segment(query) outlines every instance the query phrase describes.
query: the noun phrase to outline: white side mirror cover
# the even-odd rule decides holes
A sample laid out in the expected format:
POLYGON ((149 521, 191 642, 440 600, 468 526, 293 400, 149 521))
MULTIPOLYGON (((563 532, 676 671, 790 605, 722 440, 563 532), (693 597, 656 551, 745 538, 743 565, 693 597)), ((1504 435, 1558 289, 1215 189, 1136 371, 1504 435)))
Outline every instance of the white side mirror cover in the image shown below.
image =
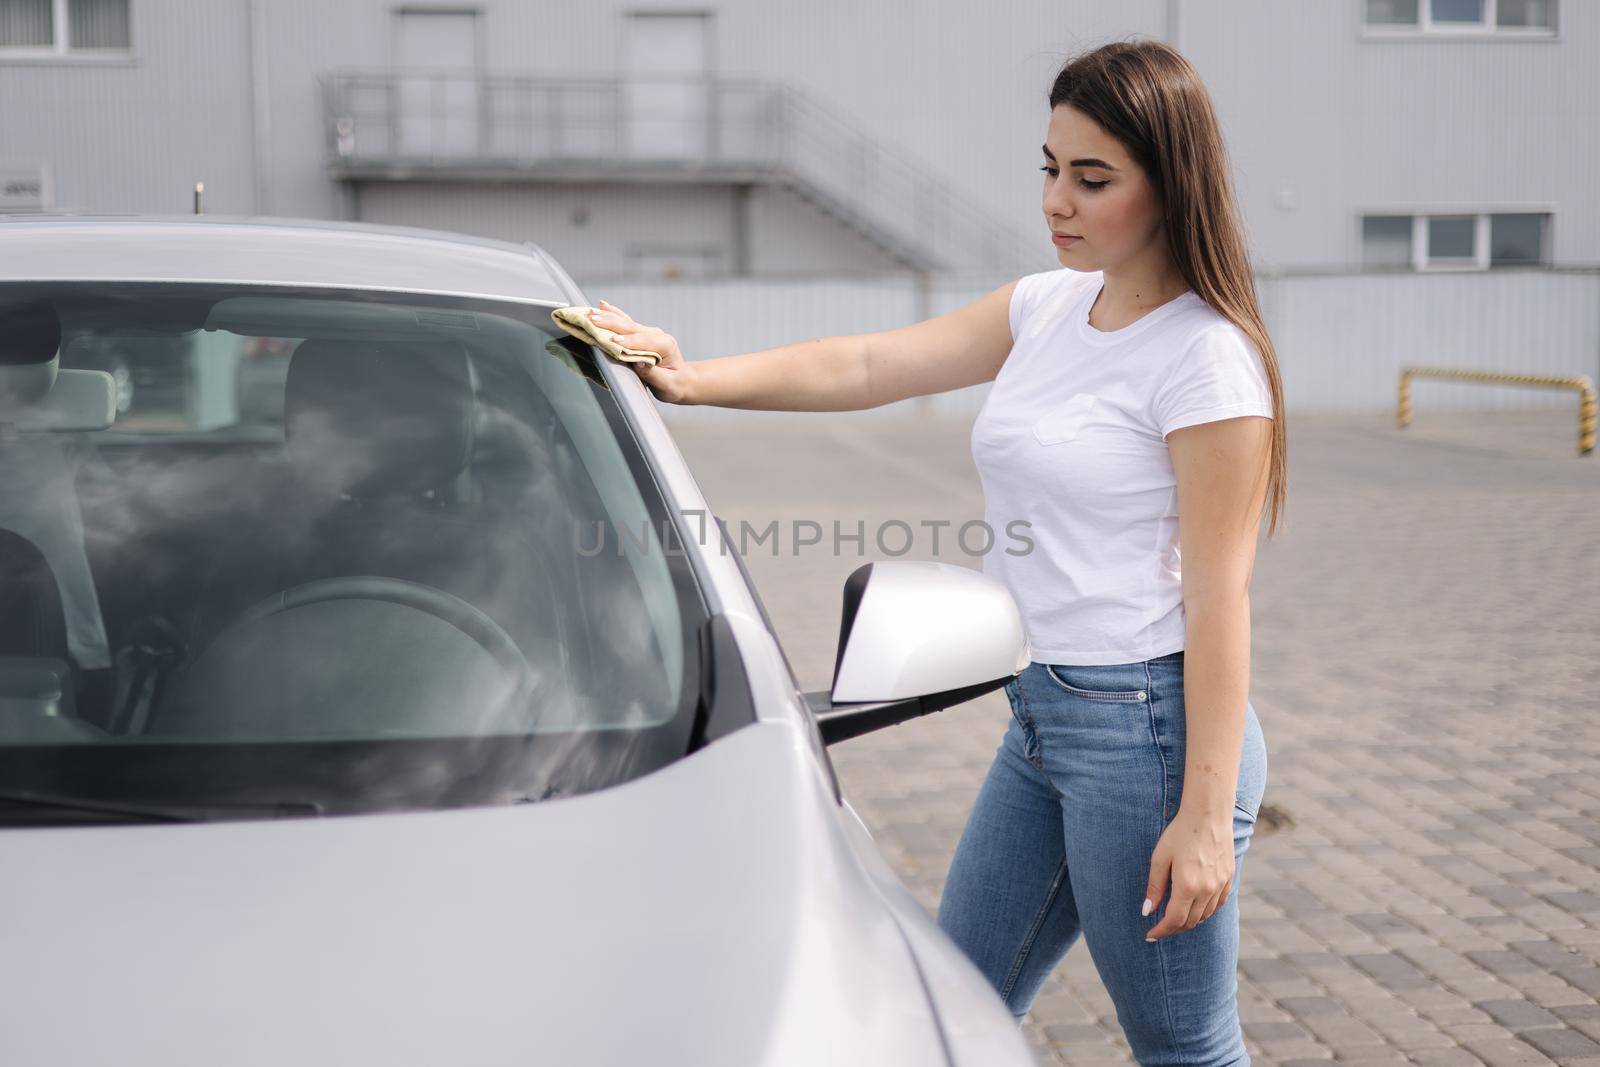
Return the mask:
POLYGON ((1031 655, 1018 609, 1006 587, 977 570, 951 564, 922 561, 874 562, 848 632, 830 698, 836 703, 890 701, 959 689, 1014 675, 1029 665, 1031 655))

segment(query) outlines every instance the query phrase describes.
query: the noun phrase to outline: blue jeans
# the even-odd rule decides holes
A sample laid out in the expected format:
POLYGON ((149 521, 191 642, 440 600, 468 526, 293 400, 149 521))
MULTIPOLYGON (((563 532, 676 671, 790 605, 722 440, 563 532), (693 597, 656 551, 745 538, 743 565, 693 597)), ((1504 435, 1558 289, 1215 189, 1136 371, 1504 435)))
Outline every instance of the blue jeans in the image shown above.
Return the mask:
POLYGON ((981 969, 1020 1022, 1047 977, 1082 933, 1130 1046, 1139 1064, 1249 1064, 1237 1014, 1238 876, 1263 795, 1267 769, 1266 748, 1255 710, 1248 703, 1233 821, 1237 878, 1225 904, 1197 926, 1148 944, 1143 938, 1164 913, 1166 900, 1148 918, 1140 915, 1157 837, 1178 811, 1186 765, 1182 651, 1146 661, 1093 667, 1032 663, 1004 688, 1014 713, 962 834, 941 900, 938 923, 981 969))

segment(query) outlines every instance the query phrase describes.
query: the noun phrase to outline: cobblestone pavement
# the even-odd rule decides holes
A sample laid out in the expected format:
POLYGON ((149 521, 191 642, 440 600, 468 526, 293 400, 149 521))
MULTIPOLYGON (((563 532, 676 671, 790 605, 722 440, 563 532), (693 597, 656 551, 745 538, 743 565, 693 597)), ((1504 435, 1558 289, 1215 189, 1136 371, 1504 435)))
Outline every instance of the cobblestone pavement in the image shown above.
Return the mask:
MULTIPOLYGON (((1259 552, 1253 587, 1252 700, 1264 726, 1270 765, 1266 801, 1293 824, 1259 830, 1241 868, 1242 920, 1239 1002, 1245 1032, 1256 1063, 1564 1064, 1600 1067, 1600 549, 1600 455, 1576 457, 1574 419, 1566 411, 1465 416, 1422 414, 1403 432, 1385 417, 1294 419, 1286 526, 1259 552)), ((730 528, 779 521, 779 539, 744 554, 804 687, 830 685, 843 581, 860 564, 898 552, 905 534, 889 532, 883 552, 872 543, 880 522, 900 518, 917 532, 907 557, 982 565, 950 544, 957 525, 982 515, 981 493, 968 451, 970 419, 868 421, 853 413, 694 420, 673 412, 669 419, 715 512, 730 528), (796 549, 791 531, 803 519, 821 524, 823 543, 796 549), (848 533, 864 521, 866 546, 831 544, 833 519, 848 533), (922 521, 951 520, 936 553, 922 521)), ((908 886, 932 913, 960 830, 1009 714, 1001 693, 831 749, 847 794, 908 886)), ((1025 1027, 1042 1063, 1131 1063, 1110 1001, 1081 942, 1043 988, 1025 1027)))

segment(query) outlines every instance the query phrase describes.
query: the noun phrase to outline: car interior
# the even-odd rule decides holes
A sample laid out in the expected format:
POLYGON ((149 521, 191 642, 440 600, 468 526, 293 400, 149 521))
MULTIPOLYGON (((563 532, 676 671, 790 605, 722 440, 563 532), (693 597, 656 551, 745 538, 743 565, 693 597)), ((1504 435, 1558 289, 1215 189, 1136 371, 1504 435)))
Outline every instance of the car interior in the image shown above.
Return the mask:
POLYGON ((547 307, 500 315, 473 304, 393 294, 266 293, 236 288, 55 284, 0 290, 0 603, 0 745, 230 742, 490 736, 624 728, 662 722, 678 714, 695 611, 660 539, 672 532, 634 469, 591 350, 546 325, 547 307), (108 351, 125 360, 156 359, 183 370, 177 388, 129 399, 102 367, 108 351))

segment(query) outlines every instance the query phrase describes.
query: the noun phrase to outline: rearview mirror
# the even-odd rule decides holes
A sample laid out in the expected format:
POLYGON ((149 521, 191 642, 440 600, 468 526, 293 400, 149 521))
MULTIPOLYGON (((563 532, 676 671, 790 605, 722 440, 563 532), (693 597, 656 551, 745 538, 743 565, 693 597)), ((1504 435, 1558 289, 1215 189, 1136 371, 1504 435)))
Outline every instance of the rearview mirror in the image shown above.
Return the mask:
POLYGON ((41 368, 54 369, 54 363, 28 366, 0 366, 0 423, 22 432, 77 432, 105 430, 112 426, 116 416, 116 388, 111 374, 95 370, 55 370, 52 380, 43 383, 41 368), (24 404, 15 400, 20 396, 35 397, 24 404))
POLYGON ((1016 604, 1005 586, 978 571, 950 564, 918 561, 868 563, 854 572, 845 583, 840 635, 832 690, 806 694, 825 743, 831 744, 954 705, 1002 687, 1028 665, 1031 655, 1016 604))

